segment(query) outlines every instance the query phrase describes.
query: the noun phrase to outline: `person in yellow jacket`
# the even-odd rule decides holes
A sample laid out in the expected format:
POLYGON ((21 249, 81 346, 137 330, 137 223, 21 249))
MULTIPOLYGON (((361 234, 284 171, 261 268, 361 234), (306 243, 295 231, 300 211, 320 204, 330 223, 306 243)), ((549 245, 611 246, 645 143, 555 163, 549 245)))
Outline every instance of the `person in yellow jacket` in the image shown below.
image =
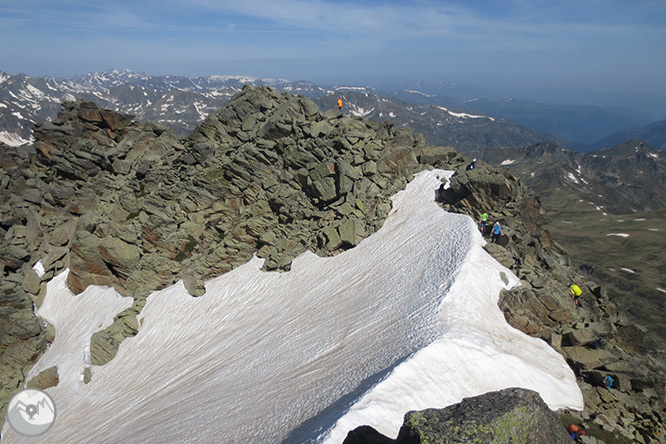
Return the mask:
POLYGON ((341 98, 338 98, 337 101, 337 105, 339 110, 341 110, 341 109, 343 105, 343 103, 341 98))
POLYGON ((580 296, 582 295, 582 291, 580 287, 579 286, 575 284, 571 284, 570 287, 571 296, 570 300, 576 304, 576 305, 580 305, 579 300, 580 296))

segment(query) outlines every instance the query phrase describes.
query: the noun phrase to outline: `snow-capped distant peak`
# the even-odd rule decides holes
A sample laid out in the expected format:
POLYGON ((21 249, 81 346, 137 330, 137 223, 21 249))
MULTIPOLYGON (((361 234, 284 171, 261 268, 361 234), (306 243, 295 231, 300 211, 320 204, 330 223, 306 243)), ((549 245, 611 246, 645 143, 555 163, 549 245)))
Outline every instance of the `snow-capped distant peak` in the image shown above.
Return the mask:
POLYGON ((333 88, 333 89, 337 91, 354 91, 365 92, 373 89, 369 87, 363 87, 343 86, 337 86, 333 88))
POLYGON ((244 83, 249 83, 256 82, 260 78, 255 77, 240 75, 214 75, 210 76, 210 80, 216 81, 227 82, 225 81, 235 80, 244 83))
POLYGON ((416 94, 431 98, 436 96, 428 94, 419 91, 413 90, 404 90, 405 92, 413 94, 416 94))
POLYGON ((438 108, 446 112, 452 116, 454 117, 465 118, 475 118, 473 119, 481 118, 490 119, 488 120, 494 121, 495 119, 491 117, 487 116, 479 115, 474 115, 466 113, 459 113, 451 111, 448 109, 444 107, 440 106, 435 106, 438 108))

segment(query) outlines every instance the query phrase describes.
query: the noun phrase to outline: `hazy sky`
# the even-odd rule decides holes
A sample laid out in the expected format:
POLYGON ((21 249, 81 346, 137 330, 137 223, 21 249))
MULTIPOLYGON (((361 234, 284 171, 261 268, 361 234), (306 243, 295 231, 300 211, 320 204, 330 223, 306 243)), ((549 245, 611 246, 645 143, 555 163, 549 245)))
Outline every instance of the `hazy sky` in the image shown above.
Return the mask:
POLYGON ((68 76, 116 68, 155 74, 205 75, 231 74, 311 80, 323 84, 377 84, 391 81, 414 80, 465 82, 493 85, 537 87, 578 87, 617 92, 666 93, 666 0, 443 0, 389 1, 357 0, 251 0, 229 1, 203 0, 62 0, 0 0, 0 70, 13 74, 68 76))

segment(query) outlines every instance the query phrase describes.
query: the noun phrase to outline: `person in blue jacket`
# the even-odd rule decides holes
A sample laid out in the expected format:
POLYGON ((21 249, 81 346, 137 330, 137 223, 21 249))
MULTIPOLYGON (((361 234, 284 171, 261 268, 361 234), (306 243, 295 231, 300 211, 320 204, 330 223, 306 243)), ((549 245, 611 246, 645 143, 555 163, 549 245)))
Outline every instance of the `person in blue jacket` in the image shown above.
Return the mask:
POLYGON ((496 221, 492 228, 491 237, 491 242, 498 243, 502 233, 501 232, 502 226, 497 222, 496 221))

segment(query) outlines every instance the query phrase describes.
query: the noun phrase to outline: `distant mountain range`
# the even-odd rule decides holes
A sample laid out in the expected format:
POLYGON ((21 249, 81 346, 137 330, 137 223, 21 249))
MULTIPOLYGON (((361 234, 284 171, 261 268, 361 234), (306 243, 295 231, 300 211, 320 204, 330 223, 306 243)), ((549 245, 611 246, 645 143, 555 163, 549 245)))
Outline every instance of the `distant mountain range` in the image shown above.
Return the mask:
POLYGON ((654 122, 641 128, 629 129, 617 132, 591 145, 589 149, 595 150, 616 145, 628 140, 640 140, 644 141, 650 145, 661 150, 666 150, 666 120, 654 122))
MULTIPOLYGON (((585 152, 590 151, 589 145, 594 143, 621 128, 632 128, 642 126, 650 122, 650 117, 644 113, 639 113, 624 107, 601 108, 597 106, 563 105, 556 105, 537 102, 509 99, 501 101, 494 101, 483 99, 476 99, 465 102, 464 106, 474 111, 488 115, 497 116, 535 130, 556 135, 563 140, 573 149, 585 152)), ((625 139, 616 143, 629 140, 625 139)))
POLYGON ((568 198, 572 202, 578 200, 592 202, 609 213, 620 214, 627 214, 666 208, 666 157, 665 153, 639 141, 628 141, 621 144, 590 153, 582 153, 568 150, 556 145, 546 143, 523 147, 507 147, 477 150, 471 153, 492 165, 507 167, 522 178, 529 187, 547 200, 559 196, 573 196, 578 199, 568 198))
MULTIPOLYGON (((468 113, 484 115, 516 123, 535 131, 554 135, 561 141, 560 143, 578 151, 587 152, 610 145, 590 147, 590 145, 611 134, 617 132, 619 128, 634 128, 643 126, 651 121, 649 115, 623 107, 608 107, 573 105, 557 105, 534 101, 518 100, 510 98, 503 100, 491 100, 480 98, 461 100, 444 95, 426 94, 419 91, 403 90, 392 94, 406 103, 438 105, 456 109, 464 109, 468 113)), ((613 143, 627 141, 630 137, 613 143)))
POLYGON ((262 79, 244 76, 215 76, 190 78, 181 76, 140 74, 124 70, 112 70, 64 79, 31 77, 0 72, 0 141, 10 145, 19 145, 31 142, 33 123, 54 119, 63 101, 79 98, 95 102, 98 106, 135 115, 137 120, 166 124, 182 134, 189 133, 208 115, 216 111, 247 83, 257 86, 272 86, 284 91, 310 98, 323 108, 335 107, 337 96, 345 101, 344 111, 351 115, 391 121, 398 126, 408 126, 424 135, 431 144, 452 145, 464 152, 489 146, 523 146, 546 141, 585 150, 587 145, 620 129, 634 128, 648 123, 648 116, 623 108, 612 109, 595 107, 552 105, 517 100, 493 101, 482 99, 463 101, 445 95, 427 94, 416 90, 380 91, 370 87, 321 86, 307 81, 290 81, 283 79, 262 79))

